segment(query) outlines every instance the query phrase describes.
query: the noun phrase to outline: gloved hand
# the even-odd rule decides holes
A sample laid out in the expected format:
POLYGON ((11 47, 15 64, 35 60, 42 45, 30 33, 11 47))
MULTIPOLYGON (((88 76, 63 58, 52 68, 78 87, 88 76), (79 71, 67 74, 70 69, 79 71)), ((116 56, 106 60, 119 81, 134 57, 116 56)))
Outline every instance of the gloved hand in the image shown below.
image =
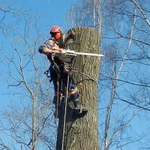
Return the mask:
POLYGON ((63 50, 63 49, 56 46, 54 46, 53 45, 52 50, 58 50, 60 52, 64 51, 63 50))

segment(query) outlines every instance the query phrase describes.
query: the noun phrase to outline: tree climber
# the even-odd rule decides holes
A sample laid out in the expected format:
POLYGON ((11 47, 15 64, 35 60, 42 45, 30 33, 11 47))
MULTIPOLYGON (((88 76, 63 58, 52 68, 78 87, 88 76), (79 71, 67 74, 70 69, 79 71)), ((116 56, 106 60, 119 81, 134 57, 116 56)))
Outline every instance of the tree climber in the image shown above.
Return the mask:
MULTIPOLYGON (((53 52, 56 50, 60 52, 60 54, 63 50, 63 40, 65 35, 63 34, 63 30, 58 26, 53 26, 50 31, 51 38, 44 42, 39 48, 39 52, 46 55, 51 64, 49 69, 51 78, 51 81, 53 81, 54 89, 55 94, 54 97, 53 103, 55 104, 55 113, 53 114, 56 114, 56 109, 58 108, 57 104, 61 102, 58 102, 60 98, 60 89, 62 82, 61 84, 61 79, 63 79, 63 85, 67 86, 67 80, 68 74, 69 76, 69 84, 68 88, 70 96, 70 98, 73 102, 76 110, 80 110, 81 109, 81 105, 79 102, 79 94, 76 86, 71 75, 69 75, 69 67, 68 69, 69 64, 60 58, 60 57, 53 55, 52 51, 53 52)), ((81 111, 77 111, 80 112, 81 114, 81 111)), ((57 117, 56 115, 55 117, 57 117)))

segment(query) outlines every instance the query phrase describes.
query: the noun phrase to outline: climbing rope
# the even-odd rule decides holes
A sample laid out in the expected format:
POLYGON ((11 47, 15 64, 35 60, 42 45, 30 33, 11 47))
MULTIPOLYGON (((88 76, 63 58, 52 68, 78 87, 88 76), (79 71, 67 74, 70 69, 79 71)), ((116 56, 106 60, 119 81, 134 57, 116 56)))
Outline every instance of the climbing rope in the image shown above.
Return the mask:
POLYGON ((79 73, 89 78, 87 79, 83 79, 83 80, 78 82, 77 84, 85 80, 90 80, 96 83, 97 87, 98 85, 98 84, 96 80, 94 79, 89 75, 82 72, 77 71, 74 69, 73 69, 70 71, 77 73, 79 73))
POLYGON ((59 77, 57 80, 57 91, 56 96, 57 100, 56 102, 56 106, 55 110, 56 108, 55 112, 56 110, 55 114, 56 112, 55 116, 57 119, 58 117, 59 113, 58 115, 59 111, 58 113, 59 102, 60 104, 59 99, 60 94, 59 90, 60 86, 59 81, 59 77))
POLYGON ((65 97, 65 101, 64 114, 63 126, 63 130, 62 141, 62 149, 60 150, 64 150, 64 139, 65 135, 66 123, 67 107, 68 97, 69 81, 69 73, 68 71, 67 82, 66 93, 65 97))

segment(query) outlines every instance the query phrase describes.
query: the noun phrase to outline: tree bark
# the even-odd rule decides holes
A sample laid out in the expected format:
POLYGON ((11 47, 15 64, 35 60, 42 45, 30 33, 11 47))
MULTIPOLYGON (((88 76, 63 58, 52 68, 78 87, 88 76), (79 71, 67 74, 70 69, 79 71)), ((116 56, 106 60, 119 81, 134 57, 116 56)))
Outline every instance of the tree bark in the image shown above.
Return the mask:
MULTIPOLYGON (((99 73, 100 63, 100 58, 96 57, 86 56, 77 56, 73 61, 71 65, 72 70, 71 73, 78 88, 80 95, 79 99, 82 105, 88 109, 88 113, 83 117, 81 118, 77 118, 73 113, 73 109, 74 109, 72 101, 69 101, 67 105, 67 112, 65 124, 64 125, 63 119, 64 121, 63 113, 61 113, 59 120, 57 140, 57 150, 81 150, 79 149, 86 150, 99 150, 98 127, 98 109, 97 105, 98 105, 97 101, 98 87, 97 82, 99 73), (63 132, 64 130, 64 134, 63 136, 63 132)), ((100 51, 100 34, 96 31, 94 29, 86 27, 77 27, 68 31, 68 33, 72 32, 75 33, 74 37, 69 39, 66 45, 68 49, 74 50, 78 52, 95 53, 99 53, 100 51)), ((64 108, 61 108, 61 111, 64 112, 64 108)))

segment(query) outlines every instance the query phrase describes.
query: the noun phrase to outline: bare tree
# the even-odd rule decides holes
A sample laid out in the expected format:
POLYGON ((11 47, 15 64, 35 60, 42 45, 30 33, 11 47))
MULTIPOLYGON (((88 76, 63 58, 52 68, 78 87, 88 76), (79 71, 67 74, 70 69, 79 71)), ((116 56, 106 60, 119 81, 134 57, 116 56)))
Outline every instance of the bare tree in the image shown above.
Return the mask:
MULTIPOLYGON (((146 23, 135 5, 131 5, 134 3, 122 1, 116 2, 118 1, 109 1, 106 8, 105 6, 103 9, 105 13, 107 7, 109 8, 108 13, 105 17, 104 13, 105 21, 103 21, 109 25, 104 27, 104 31, 106 30, 103 35, 103 40, 104 40, 103 45, 107 45, 109 46, 104 46, 106 51, 106 60, 112 59, 116 60, 116 64, 114 68, 115 72, 112 77, 106 69, 105 70, 106 73, 102 73, 103 79, 109 79, 114 81, 112 82, 116 82, 119 87, 117 86, 115 90, 114 102, 116 105, 116 99, 129 104, 130 108, 134 105, 133 110, 129 109, 131 113, 135 114, 136 108, 142 110, 148 110, 149 105, 144 104, 141 100, 138 103, 138 97, 141 90, 141 86, 144 86, 146 91, 146 84, 141 84, 142 79, 144 82, 145 77, 139 74, 143 74, 141 68, 143 65, 143 59, 139 58, 139 54, 141 57, 143 54, 143 49, 141 52, 141 46, 146 50, 148 46, 146 40, 143 39, 148 38, 148 31, 145 23, 146 23), (117 49, 116 55, 110 56, 109 52, 113 49, 117 49), (106 40, 104 38, 110 38, 109 43, 105 43, 106 40), (109 44, 115 42, 115 36, 118 44, 109 44), (143 24, 146 30, 141 30, 143 24), (119 72, 120 78, 116 78, 119 72), (138 68, 137 67, 138 64, 138 68), (138 73, 137 70, 138 69, 138 73)), ((119 148, 126 146, 129 141, 122 144, 118 141, 119 144, 113 145, 119 148)), ((138 141, 143 138, 142 134, 138 137, 134 136, 136 140, 133 142, 132 138, 128 138, 132 141, 134 146, 135 141, 138 141)), ((138 115, 143 115, 142 111, 138 111, 138 115)), ((122 132, 121 134, 125 134, 129 131, 126 128, 126 132, 122 132)), ((105 135, 107 135, 106 132, 106 127, 105 130, 105 135)), ((108 149, 107 145, 104 149, 108 149)), ((114 112, 112 110, 111 114, 114 112)), ((110 141, 106 143, 111 143, 110 141)), ((126 112, 126 116, 128 116, 127 114, 126 112)), ((105 64, 104 65, 106 68, 105 64)), ((136 147, 139 148, 141 147, 136 147)), ((133 125, 134 128, 134 124, 133 125)), ((140 131, 139 132, 140 135, 140 131)))
MULTIPOLYGON (((5 69, 7 70, 7 74, 6 81, 10 92, 7 93, 12 101, 5 109, 1 111, 0 115, 1 117, 0 132, 3 137, 0 137, 0 149, 30 149, 35 150, 41 147, 44 149, 54 149, 55 145, 56 125, 53 115, 53 111, 50 86, 49 85, 49 81, 45 79, 44 72, 47 66, 47 65, 41 63, 41 60, 38 58, 37 51, 41 38, 40 32, 38 24, 40 16, 33 17, 31 14, 31 11, 24 10, 25 6, 22 6, 20 11, 18 10, 14 10, 15 14, 13 13, 14 20, 11 21, 18 22, 12 25, 11 28, 2 27, 4 32, 4 36, 7 37, 7 47, 3 47, 2 51, 3 49, 6 52, 2 54, 5 59, 5 69), (30 11, 30 15, 26 13, 30 11), (8 138, 6 141, 4 137, 8 138)), ((3 19, 0 21, 4 22, 6 18, 4 17, 12 17, 12 12, 10 15, 9 13, 4 15, 3 19)), ((5 9, 12 6, 5 5, 5 9)), ((7 11, 3 11, 7 13, 7 11)))
POLYGON ((84 0, 86 1, 82 1, 77 5, 73 6, 73 7, 70 12, 70 17, 71 23, 75 26, 82 26, 80 25, 84 26, 89 25, 87 26, 92 27, 98 30, 98 31, 101 35, 101 20, 102 22, 101 8, 99 7, 100 1, 101 0, 84 0))
MULTIPOLYGON (((133 0, 129 1, 119 0, 121 1, 113 0, 109 0, 103 1, 101 0, 97 6, 101 8, 96 11, 101 10, 99 17, 102 16, 102 26, 101 30, 102 36, 102 44, 101 49, 105 56, 102 62, 102 67, 100 75, 99 88, 99 97, 100 95, 99 103, 100 107, 99 111, 100 121, 99 131, 100 135, 101 149, 107 150, 114 147, 120 149, 123 147, 127 147, 130 143, 134 148, 134 143, 143 142, 144 136, 141 135, 139 129, 137 132, 139 136, 132 134, 132 136, 128 136, 128 132, 131 132, 129 126, 134 128, 134 121, 137 115, 143 116, 145 111, 149 111, 149 103, 148 105, 149 97, 149 86, 148 77, 150 72, 142 69, 149 66, 149 22, 148 18, 150 9, 149 6, 148 1, 140 1, 133 0)), ((88 0, 74 7, 71 12, 75 25, 85 26, 89 26, 95 28, 93 18, 93 6, 97 1, 88 0)), ((137 148, 141 148, 138 144, 137 148)), ((141 133, 143 132, 141 129, 141 133)))

